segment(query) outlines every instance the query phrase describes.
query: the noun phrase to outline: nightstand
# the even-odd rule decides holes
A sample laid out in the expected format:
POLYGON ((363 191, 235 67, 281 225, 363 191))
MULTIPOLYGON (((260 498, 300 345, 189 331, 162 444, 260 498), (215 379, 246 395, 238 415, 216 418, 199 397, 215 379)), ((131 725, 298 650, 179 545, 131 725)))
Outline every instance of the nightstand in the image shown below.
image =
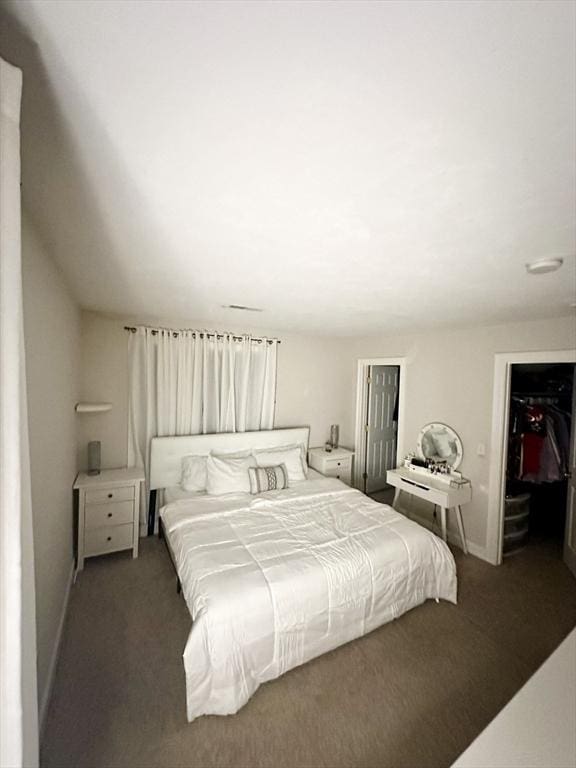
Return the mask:
POLYGON ((145 478, 144 470, 136 468, 119 469, 103 470, 97 476, 79 472, 73 487, 79 492, 77 557, 77 570, 83 570, 85 558, 131 548, 135 559, 138 555, 140 492, 140 487, 145 478))
POLYGON ((334 477, 351 486, 352 474, 352 465, 354 452, 345 448, 337 448, 328 453, 323 447, 318 448, 311 448, 308 453, 308 462, 310 466, 322 474, 330 477, 334 477))

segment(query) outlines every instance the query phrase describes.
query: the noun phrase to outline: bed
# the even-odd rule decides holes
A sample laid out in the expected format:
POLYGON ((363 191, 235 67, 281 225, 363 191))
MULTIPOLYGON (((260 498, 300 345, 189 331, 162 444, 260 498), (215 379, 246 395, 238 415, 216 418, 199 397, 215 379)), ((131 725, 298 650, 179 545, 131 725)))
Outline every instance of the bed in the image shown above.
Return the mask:
POLYGON ((204 714, 230 715, 238 711, 262 684, 318 656, 371 631, 429 599, 456 601, 457 588, 455 562, 449 549, 441 539, 388 506, 377 503, 336 479, 324 477, 310 468, 306 480, 290 484, 288 488, 256 493, 236 492, 220 495, 178 492, 183 457, 189 455, 205 456, 220 452, 272 450, 284 445, 300 445, 304 453, 308 445, 307 428, 257 432, 154 439, 151 446, 150 488, 165 495, 160 511, 160 531, 166 540, 193 623, 183 655, 186 679, 187 714, 189 722, 204 714))

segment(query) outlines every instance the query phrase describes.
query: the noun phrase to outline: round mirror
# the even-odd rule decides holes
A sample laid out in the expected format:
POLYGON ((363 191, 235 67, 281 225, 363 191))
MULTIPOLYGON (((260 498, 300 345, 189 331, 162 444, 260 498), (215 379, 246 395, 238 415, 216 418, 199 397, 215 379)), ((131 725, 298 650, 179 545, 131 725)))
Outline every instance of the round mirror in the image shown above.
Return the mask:
POLYGON ((450 427, 441 423, 431 423, 424 426, 420 431, 417 443, 417 450, 421 458, 445 462, 453 469, 457 469, 462 460, 463 450, 461 441, 457 433, 450 427))

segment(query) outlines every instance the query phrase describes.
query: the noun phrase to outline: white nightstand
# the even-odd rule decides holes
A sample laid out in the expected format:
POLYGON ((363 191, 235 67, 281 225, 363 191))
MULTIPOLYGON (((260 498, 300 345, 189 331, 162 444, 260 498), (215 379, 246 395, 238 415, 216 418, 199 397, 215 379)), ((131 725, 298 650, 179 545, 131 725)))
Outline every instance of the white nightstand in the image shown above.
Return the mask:
POLYGON ((77 570, 83 570, 84 558, 132 548, 134 558, 138 557, 140 492, 140 487, 145 478, 144 470, 135 468, 103 470, 97 475, 79 473, 74 484, 74 489, 79 491, 77 561, 77 570))
POLYGON ((337 448, 328 453, 323 447, 318 448, 311 448, 308 453, 308 462, 311 467, 324 475, 337 478, 351 486, 352 474, 352 465, 354 452, 345 448, 337 448))

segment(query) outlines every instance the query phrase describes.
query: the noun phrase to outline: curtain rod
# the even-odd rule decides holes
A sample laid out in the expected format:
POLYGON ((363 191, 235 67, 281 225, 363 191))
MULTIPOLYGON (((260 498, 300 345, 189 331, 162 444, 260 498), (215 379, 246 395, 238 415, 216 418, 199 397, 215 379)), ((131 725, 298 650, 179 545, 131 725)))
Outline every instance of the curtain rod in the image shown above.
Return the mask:
MULTIPOLYGON (((201 332, 190 329, 181 329, 177 330, 168 328, 152 328, 148 326, 139 326, 141 327, 149 329, 154 336, 161 332, 166 331, 176 337, 182 332, 191 332, 194 338, 198 335, 199 338, 204 338, 205 335, 208 338, 214 337, 217 339, 221 339, 227 336, 231 336, 234 341, 242 341, 244 337, 228 333, 206 332, 208 331, 201 332)), ((263 337, 251 337, 251 341, 259 344, 265 341, 269 344, 280 343, 282 342, 278 339, 266 339, 263 337)), ((124 326, 124 330, 132 333, 136 333, 138 327, 130 326, 124 326)))

